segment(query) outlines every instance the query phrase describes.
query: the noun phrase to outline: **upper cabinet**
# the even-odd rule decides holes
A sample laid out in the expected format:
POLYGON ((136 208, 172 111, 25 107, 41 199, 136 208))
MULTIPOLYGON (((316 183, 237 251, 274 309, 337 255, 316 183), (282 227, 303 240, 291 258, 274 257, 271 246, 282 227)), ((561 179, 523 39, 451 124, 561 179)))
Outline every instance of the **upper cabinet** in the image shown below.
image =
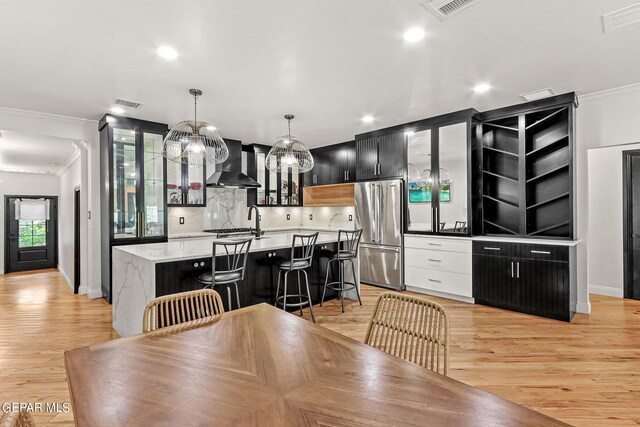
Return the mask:
POLYGON ((290 168, 285 172, 280 173, 267 169, 267 155, 271 147, 257 144, 253 144, 242 148, 246 152, 247 160, 247 175, 256 180, 261 186, 260 188, 247 190, 247 202, 248 206, 254 205, 263 206, 302 206, 302 189, 303 175, 294 167, 290 168))
POLYGON ((167 231, 166 191, 166 161, 162 154, 162 143, 168 129, 167 125, 107 115, 100 122, 101 156, 102 161, 101 174, 105 186, 108 190, 103 196, 102 216, 106 222, 107 240, 118 241, 154 239, 166 237, 167 231))
POLYGON ((405 174, 405 131, 401 131, 380 135, 374 135, 364 134, 356 137, 357 180, 362 181, 391 178, 402 178, 405 174))
POLYGON ((355 181, 355 159, 356 155, 355 150, 355 141, 348 142, 319 148, 311 150, 314 160, 314 168, 305 174, 304 179, 304 186, 310 186, 349 183, 355 181))
POLYGON ((171 161, 167 161, 167 183, 166 187, 167 195, 167 202, 170 207, 204 207, 206 204, 206 174, 205 167, 201 165, 189 165, 171 161))
POLYGON ((479 190, 481 198, 477 203, 481 221, 478 225, 482 234, 525 237, 573 239, 574 233, 574 118, 576 102, 575 95, 571 93, 540 102, 484 113, 480 116, 481 122, 476 129, 479 190))
POLYGON ((406 190, 407 210, 406 231, 412 233, 470 235, 469 207, 471 203, 470 170, 470 131, 471 121, 470 116, 466 121, 452 124, 432 125, 426 129, 410 133, 407 137, 407 183, 406 190))

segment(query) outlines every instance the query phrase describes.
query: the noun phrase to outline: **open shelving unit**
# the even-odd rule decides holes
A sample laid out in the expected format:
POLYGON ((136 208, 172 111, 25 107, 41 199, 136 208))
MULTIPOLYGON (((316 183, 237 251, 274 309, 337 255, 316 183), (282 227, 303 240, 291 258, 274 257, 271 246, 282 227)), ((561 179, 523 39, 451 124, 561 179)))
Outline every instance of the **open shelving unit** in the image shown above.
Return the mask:
POLYGON ((504 110, 501 116, 484 120, 478 126, 477 136, 479 148, 480 179, 482 224, 482 234, 489 235, 567 239, 573 238, 574 221, 573 204, 574 169, 573 164, 573 103, 564 102, 550 107, 526 110, 522 108, 509 116, 504 110))

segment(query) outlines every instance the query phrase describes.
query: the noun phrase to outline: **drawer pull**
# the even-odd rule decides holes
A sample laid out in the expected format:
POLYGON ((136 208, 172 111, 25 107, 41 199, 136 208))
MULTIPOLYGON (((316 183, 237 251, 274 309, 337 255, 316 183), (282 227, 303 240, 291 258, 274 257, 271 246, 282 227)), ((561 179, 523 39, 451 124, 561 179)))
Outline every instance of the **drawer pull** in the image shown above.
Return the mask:
POLYGON ((441 260, 437 259, 428 259, 429 261, 434 262, 442 262, 441 260))
POLYGON ((433 279, 427 279, 431 282, 438 283, 443 283, 439 280, 433 279))
POLYGON ((484 247, 485 250, 497 251, 501 251, 501 248, 493 247, 484 247))
POLYGON ((436 243, 428 243, 428 245, 433 246, 442 246, 442 244, 436 243))
POLYGON ((549 255, 552 253, 549 251, 543 251, 535 250, 531 250, 531 253, 534 254, 542 254, 549 255))

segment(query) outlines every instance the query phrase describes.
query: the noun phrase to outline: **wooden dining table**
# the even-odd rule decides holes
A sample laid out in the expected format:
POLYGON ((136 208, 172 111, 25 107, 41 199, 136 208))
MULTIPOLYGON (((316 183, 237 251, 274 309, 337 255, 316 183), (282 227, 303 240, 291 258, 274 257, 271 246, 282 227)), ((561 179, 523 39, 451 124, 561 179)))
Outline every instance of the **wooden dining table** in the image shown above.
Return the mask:
POLYGON ((230 425, 265 426, 332 425, 340 426, 441 425, 461 426, 514 425, 543 426, 567 425, 549 417, 378 350, 266 304, 259 304, 198 321, 69 351, 64 355, 76 426, 202 426, 230 425))

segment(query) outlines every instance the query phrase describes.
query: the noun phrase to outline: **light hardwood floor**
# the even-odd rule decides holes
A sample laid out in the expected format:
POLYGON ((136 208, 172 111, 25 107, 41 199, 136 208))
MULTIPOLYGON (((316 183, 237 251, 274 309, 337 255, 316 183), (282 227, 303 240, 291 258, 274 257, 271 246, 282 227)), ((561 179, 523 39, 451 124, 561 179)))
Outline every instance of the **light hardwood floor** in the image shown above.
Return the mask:
MULTIPOLYGON (((577 315, 571 324, 490 308, 434 298, 448 309, 451 320, 451 368, 450 375, 454 378, 574 425, 640 425, 640 302, 591 295, 592 315, 577 315)), ((102 300, 90 300, 83 296, 72 295, 60 274, 55 269, 27 274, 0 275, 0 402, 69 402, 63 359, 64 350, 109 340, 116 337, 111 328, 111 307, 102 300)), ((377 296, 385 290, 363 285, 363 307, 350 301, 342 315, 337 301, 328 302, 324 307, 315 307, 318 324, 358 340, 364 339, 368 320, 377 296)), ((34 414, 38 424, 71 425, 72 414, 46 414, 34 414)), ((305 317, 310 317, 306 308, 305 317)))

